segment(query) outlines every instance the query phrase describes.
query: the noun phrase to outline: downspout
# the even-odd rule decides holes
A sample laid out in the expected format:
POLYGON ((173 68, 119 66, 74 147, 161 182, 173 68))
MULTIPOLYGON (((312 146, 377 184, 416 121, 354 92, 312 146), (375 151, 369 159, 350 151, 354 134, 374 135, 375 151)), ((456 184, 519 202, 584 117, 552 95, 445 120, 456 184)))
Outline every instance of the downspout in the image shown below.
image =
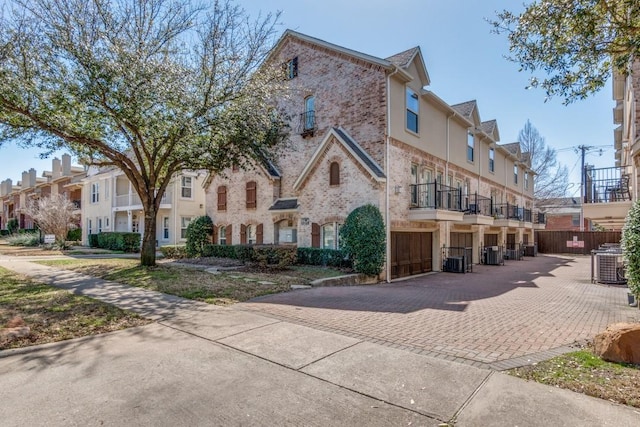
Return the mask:
POLYGON ((387 75, 386 94, 387 111, 386 112, 387 117, 385 145, 385 171, 386 175, 385 190, 385 228, 387 245, 386 246, 386 282, 391 283, 391 270, 390 266, 391 254, 391 242, 390 219, 390 208, 389 204, 390 200, 390 181, 391 177, 390 170, 390 149, 391 119, 390 90, 391 77, 399 71, 399 67, 395 66, 393 72, 387 75))

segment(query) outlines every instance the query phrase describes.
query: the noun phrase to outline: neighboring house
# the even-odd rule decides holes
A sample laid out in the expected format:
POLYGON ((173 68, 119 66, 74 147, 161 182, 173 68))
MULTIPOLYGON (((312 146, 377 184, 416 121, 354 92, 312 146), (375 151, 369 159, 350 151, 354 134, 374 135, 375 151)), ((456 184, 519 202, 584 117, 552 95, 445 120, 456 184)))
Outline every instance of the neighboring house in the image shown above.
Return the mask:
POLYGON ((592 227, 589 220, 585 218, 583 220, 583 225, 582 229, 580 223, 582 204, 579 197, 569 197, 567 198, 556 198, 550 199, 538 204, 537 208, 544 212, 546 221, 545 230, 578 231, 583 230, 590 231, 592 227))
POLYGON ((215 223, 215 242, 221 244, 288 244, 308 247, 339 248, 339 228, 352 210, 367 203, 377 206, 382 213, 387 229, 387 279, 442 269, 442 247, 471 247, 473 262, 479 262, 481 246, 533 243, 534 229, 545 227, 533 211, 533 177, 528 154, 521 152, 518 143, 500 145, 496 120, 481 121, 476 100, 451 106, 425 87, 431 83, 420 49, 416 47, 385 59, 373 57, 287 29, 274 48, 266 64, 281 67, 291 86, 291 96, 279 101, 279 107, 293 119, 289 144, 274 164, 263 162, 251 170, 233 169, 207 180, 207 213, 215 223))
MULTIPOLYGON (((99 169, 91 167, 82 182, 84 198, 82 205, 83 218, 84 218, 82 240, 88 245, 88 235, 111 231, 144 233, 144 218, 140 199, 129 180, 119 168, 99 169)), ((184 243, 186 240, 186 229, 191 220, 204 214, 205 193, 202 185, 205 179, 205 173, 185 172, 172 179, 161 202, 156 224, 156 246, 184 243)))
POLYGON ((595 168, 590 165, 586 165, 584 170, 585 184, 583 191, 584 207, 584 217, 604 228, 610 230, 619 230, 623 227, 627 213, 638 196, 638 164, 640 164, 640 110, 640 59, 630 62, 628 75, 624 75, 614 70, 613 75, 613 98, 616 102, 613 112, 613 122, 619 126, 614 131, 615 167, 595 168))
MULTIPOLYGON (((0 184, 0 229, 6 229, 8 220, 17 219, 20 229, 31 229, 35 226, 32 219, 25 212, 25 208, 31 203, 37 200, 51 195, 60 194, 64 195, 76 205, 79 217, 81 212, 82 187, 80 181, 85 176, 85 168, 71 165, 71 155, 65 154, 62 159, 54 158, 52 162, 52 170, 43 172, 41 177, 37 177, 37 172, 34 168, 22 173, 22 180, 13 185, 12 179, 7 179, 0 184)), ((81 225, 80 216, 77 224, 81 225)))

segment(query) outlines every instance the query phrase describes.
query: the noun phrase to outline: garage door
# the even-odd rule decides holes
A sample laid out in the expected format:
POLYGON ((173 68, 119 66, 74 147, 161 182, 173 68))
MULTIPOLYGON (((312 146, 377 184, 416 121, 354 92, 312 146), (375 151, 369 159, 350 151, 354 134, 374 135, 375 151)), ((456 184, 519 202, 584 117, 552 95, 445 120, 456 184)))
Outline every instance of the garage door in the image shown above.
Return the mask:
POLYGON ((472 233, 458 233, 452 232, 450 235, 450 247, 456 247, 469 248, 473 246, 473 237, 472 233))
POLYGON ((408 276, 432 271, 432 233, 408 232, 391 232, 391 277, 395 278, 408 276))
POLYGON ((498 234, 485 234, 484 237, 484 246, 498 246, 498 234))

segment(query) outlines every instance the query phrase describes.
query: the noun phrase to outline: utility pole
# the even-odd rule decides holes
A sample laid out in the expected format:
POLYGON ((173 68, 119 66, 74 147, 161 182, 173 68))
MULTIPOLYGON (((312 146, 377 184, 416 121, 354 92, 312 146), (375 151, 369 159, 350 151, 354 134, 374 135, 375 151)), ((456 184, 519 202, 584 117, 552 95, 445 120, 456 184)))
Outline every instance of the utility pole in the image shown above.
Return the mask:
POLYGON ((586 200, 586 192, 585 183, 586 179, 585 164, 585 155, 587 151, 594 147, 584 146, 586 145, 581 145, 577 147, 581 152, 581 193, 580 216, 580 231, 583 232, 584 230, 584 216, 583 207, 586 200))

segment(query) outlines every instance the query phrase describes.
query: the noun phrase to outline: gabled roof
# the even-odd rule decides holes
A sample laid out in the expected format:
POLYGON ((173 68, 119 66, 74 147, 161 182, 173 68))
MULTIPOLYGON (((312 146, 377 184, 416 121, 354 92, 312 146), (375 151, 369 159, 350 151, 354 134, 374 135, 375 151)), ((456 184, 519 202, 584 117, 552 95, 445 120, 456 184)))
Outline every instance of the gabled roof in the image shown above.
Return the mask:
POLYGON ((427 71, 421 51, 420 47, 417 46, 389 57, 385 59, 405 71, 414 61, 417 61, 416 67, 420 76, 422 86, 430 85, 430 78, 427 71))
POLYGON ((520 143, 519 142, 516 142, 512 143, 504 144, 500 145, 500 146, 505 149, 511 154, 515 156, 519 159, 520 159, 521 155, 520 143))
POLYGON ((488 135, 491 136, 494 141, 499 141, 499 134, 496 120, 488 120, 490 121, 486 121, 482 122, 480 127, 483 132, 488 135))
POLYGON ((453 105, 450 107, 461 115, 466 118, 470 120, 472 116, 473 111, 477 109, 477 104, 476 100, 469 101, 453 105))
POLYGON ((321 143, 313 154, 300 175, 294 184, 294 189, 299 190, 310 175, 318 161, 322 158, 322 154, 326 151, 328 144, 335 140, 348 152, 352 155, 355 159, 371 176, 375 180, 379 182, 387 181, 383 169, 369 155, 360 145, 356 143, 344 129, 333 127, 326 135, 321 143))

